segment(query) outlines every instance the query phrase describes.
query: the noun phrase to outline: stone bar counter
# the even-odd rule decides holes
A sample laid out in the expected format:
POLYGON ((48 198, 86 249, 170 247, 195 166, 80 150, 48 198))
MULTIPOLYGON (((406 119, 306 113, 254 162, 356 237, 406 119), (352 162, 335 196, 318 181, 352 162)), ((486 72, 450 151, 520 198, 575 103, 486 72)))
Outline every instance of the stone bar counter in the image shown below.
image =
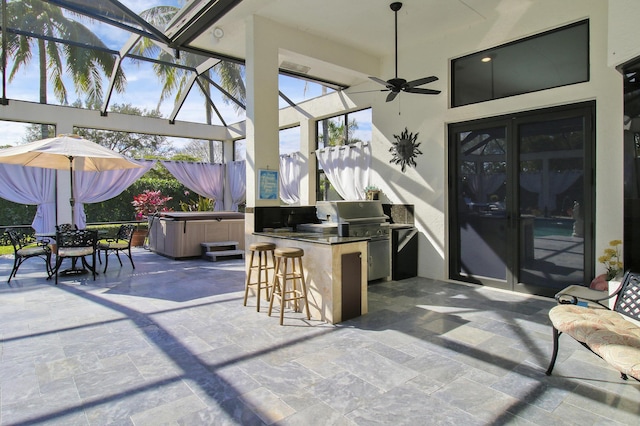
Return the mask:
POLYGON ((368 239, 361 237, 341 237, 333 235, 325 235, 306 232, 288 232, 255 232, 252 236, 254 242, 272 242, 278 247, 296 247, 304 250, 304 256, 302 260, 307 288, 307 296, 312 319, 321 320, 330 323, 338 323, 367 313, 367 260, 368 239))
MULTIPOLYGON (((295 232, 296 224, 317 220, 314 206, 301 206, 299 207, 260 207, 248 208, 245 214, 245 248, 256 242, 272 242, 278 247, 296 247, 304 250, 303 264, 308 293, 307 295, 312 319, 333 323, 337 323, 368 313, 367 284, 368 237, 343 237, 307 232, 295 232)), ((244 257, 248 268, 249 255, 244 257)))

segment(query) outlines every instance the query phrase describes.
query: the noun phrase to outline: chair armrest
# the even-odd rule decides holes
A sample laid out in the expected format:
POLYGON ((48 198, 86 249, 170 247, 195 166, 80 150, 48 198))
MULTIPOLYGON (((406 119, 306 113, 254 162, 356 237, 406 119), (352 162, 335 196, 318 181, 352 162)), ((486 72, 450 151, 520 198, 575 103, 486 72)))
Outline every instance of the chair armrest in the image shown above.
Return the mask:
POLYGON ((37 246, 41 247, 47 251, 51 251, 50 241, 38 240, 36 243, 37 246))
POLYGON ((618 289, 614 292, 610 294, 607 292, 598 290, 594 290, 584 286, 578 285, 571 285, 557 293, 555 296, 555 300, 560 304, 571 304, 588 306, 590 303, 593 308, 594 303, 598 307, 609 309, 609 307, 601 303, 617 296, 620 289, 618 289))

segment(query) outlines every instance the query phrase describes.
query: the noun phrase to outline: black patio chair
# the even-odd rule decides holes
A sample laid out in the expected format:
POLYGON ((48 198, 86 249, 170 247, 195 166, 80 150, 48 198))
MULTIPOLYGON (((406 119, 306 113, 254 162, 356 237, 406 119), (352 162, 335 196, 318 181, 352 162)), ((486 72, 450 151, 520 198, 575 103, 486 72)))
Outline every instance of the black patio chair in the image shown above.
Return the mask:
POLYGON ((60 266, 64 258, 71 258, 74 264, 76 259, 81 259, 84 269, 76 269, 75 267, 66 273, 84 273, 87 267, 93 274, 93 278, 95 281, 96 274, 96 270, 95 266, 98 236, 97 230, 71 230, 63 232, 56 232, 57 253, 55 271, 55 281, 57 286, 60 266), (91 256, 92 262, 90 266, 86 260, 86 256, 91 256))
POLYGON ((105 265, 104 272, 106 272, 108 265, 108 257, 111 252, 115 253, 122 268, 123 265, 119 255, 123 251, 129 258, 133 269, 136 269, 132 257, 131 248, 132 238, 135 227, 133 224, 124 224, 120 226, 115 238, 109 238, 101 239, 98 244, 98 258, 101 263, 100 252, 104 252, 105 258, 105 265))
POLYGON ((46 264, 46 269, 48 277, 50 277, 52 272, 50 263, 51 259, 51 249, 48 242, 40 241, 36 241, 27 237, 13 229, 10 229, 5 231, 14 247, 14 261, 13 268, 10 274, 7 282, 9 283, 13 277, 15 277, 18 270, 21 265, 25 260, 36 257, 43 259, 46 264))
POLYGON ((76 225, 75 224, 67 223, 63 223, 65 224, 60 224, 56 225, 56 231, 59 232, 64 232, 72 230, 76 230, 78 229, 76 225))

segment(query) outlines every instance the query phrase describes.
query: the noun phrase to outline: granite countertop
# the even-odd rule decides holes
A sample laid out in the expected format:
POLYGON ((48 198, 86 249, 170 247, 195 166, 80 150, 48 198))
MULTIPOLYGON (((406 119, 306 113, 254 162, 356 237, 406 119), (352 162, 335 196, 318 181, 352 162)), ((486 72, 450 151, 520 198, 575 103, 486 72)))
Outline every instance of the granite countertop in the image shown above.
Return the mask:
POLYGON ((334 234, 326 234, 307 232, 283 232, 254 232, 253 235, 284 239, 294 240, 312 243, 331 245, 351 243, 356 242, 369 241, 370 237, 341 237, 334 234))

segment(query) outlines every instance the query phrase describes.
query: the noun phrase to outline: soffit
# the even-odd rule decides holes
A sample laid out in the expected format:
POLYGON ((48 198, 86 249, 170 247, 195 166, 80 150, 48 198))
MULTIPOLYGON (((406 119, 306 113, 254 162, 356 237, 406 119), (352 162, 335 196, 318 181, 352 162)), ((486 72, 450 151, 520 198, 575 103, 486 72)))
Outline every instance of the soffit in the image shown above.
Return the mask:
MULTIPOLYGON (((201 34, 190 43, 191 47, 217 53, 225 56, 242 59, 246 58, 246 19, 255 14, 279 25, 301 31, 320 39, 325 39, 382 59, 394 56, 394 17, 389 5, 393 2, 385 0, 243 0, 209 28, 200 28, 201 34), (212 30, 217 27, 223 30, 225 36, 216 38, 212 30)), ((476 24, 494 16, 505 3, 522 2, 522 0, 404 0, 402 9, 398 13, 398 43, 400 48, 407 45, 415 49, 432 39, 437 39, 449 32, 453 32, 476 24)), ((310 57, 306 59, 302 56, 289 57, 283 52, 279 62, 288 61, 303 67, 309 67, 307 74, 313 77, 350 85, 367 80, 366 76, 349 73, 310 57)))

